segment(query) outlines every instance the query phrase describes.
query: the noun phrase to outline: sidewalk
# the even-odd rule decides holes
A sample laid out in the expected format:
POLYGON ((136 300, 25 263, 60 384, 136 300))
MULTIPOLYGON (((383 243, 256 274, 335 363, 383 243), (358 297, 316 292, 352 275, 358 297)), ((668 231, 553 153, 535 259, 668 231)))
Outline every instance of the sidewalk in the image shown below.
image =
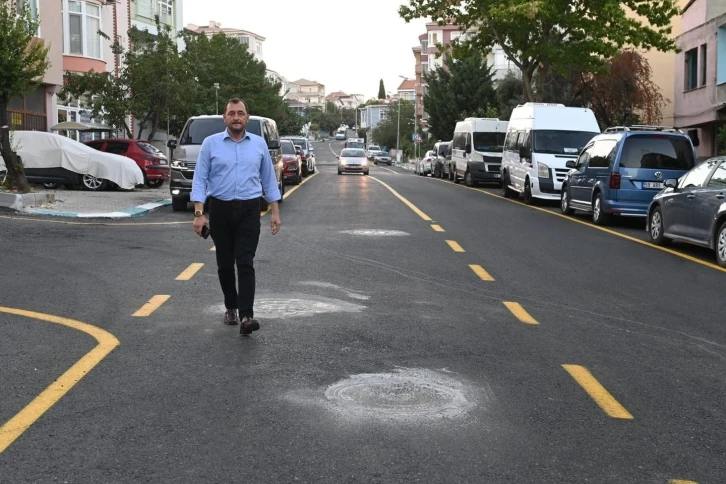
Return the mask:
POLYGON ((96 192, 79 189, 73 190, 62 189, 54 190, 45 190, 39 185, 33 185, 33 194, 17 195, 9 193, 0 193, 0 207, 7 207, 22 213, 62 217, 83 218, 124 218, 137 217, 145 214, 152 210, 172 204, 167 184, 159 188, 138 188, 133 191, 115 190, 96 192))

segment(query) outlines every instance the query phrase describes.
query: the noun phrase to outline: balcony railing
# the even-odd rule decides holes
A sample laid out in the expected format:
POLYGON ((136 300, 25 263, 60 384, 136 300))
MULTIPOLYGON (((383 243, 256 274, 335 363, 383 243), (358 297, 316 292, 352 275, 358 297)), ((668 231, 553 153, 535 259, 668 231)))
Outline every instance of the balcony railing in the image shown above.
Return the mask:
POLYGON ((174 24, 173 9, 171 5, 165 1, 153 0, 137 0, 137 15, 152 21, 157 14, 159 17, 160 23, 171 26, 174 24))

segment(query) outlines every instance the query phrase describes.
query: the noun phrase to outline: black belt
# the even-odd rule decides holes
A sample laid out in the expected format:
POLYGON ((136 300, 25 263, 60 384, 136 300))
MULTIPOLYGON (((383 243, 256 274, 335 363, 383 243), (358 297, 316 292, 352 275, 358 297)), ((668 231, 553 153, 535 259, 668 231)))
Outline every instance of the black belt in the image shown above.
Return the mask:
POLYGON ((233 207, 237 207, 260 206, 260 198, 249 199, 247 200, 223 200, 213 197, 209 197, 210 201, 210 205, 228 206, 233 207))

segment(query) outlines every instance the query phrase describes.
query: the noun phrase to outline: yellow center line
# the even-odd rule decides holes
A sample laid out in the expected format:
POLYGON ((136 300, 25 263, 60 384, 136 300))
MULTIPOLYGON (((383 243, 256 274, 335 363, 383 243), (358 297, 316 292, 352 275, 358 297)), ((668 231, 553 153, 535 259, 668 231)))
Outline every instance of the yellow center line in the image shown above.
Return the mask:
POLYGON ((453 240, 446 240, 446 242, 451 248, 454 252, 457 252, 462 253, 466 251, 455 241, 453 240))
MULTIPOLYGON (((506 198, 480 189, 458 185, 454 186, 467 189, 522 206, 523 207, 538 211, 562 218, 571 222, 577 223, 602 232, 654 249, 661 251, 722 272, 726 272, 726 267, 722 267, 718 265, 678 251, 665 247, 656 245, 647 241, 600 226, 566 215, 548 210, 543 208, 527 205, 516 200, 506 198)), ((443 180, 435 179, 434 180, 454 185, 454 184, 443 180)))
POLYGON ((186 281, 191 279, 204 265, 203 263, 192 263, 189 267, 185 269, 182 273, 177 276, 175 280, 182 281, 186 281))
POLYGON ((436 224, 432 224, 431 227, 434 231, 439 232, 445 232, 445 231, 441 226, 436 224))
POLYGON ((534 325, 539 325, 538 321, 533 318, 519 303, 515 302, 504 301, 503 303, 517 319, 524 323, 534 325))
POLYGON ((668 480, 668 482, 670 484, 699 484, 695 481, 687 480, 675 479, 672 479, 668 480))
POLYGON ((495 281, 495 279, 481 266, 477 264, 470 264, 469 266, 476 275, 480 277, 481 280, 486 281, 495 281))
POLYGON ((287 190, 286 191, 283 197, 283 200, 287 198, 293 193, 300 187, 316 176, 319 172, 315 171, 317 172, 311 175, 310 175, 306 178, 298 185, 293 186, 291 189, 287 190))
POLYGON ((135 317, 146 317, 150 315, 168 300, 172 296, 168 295, 155 295, 146 303, 138 310, 132 315, 135 317))
POLYGON ((613 418, 624 419, 633 419, 633 417, 594 377, 584 366, 565 364, 562 366, 572 377, 590 396, 607 415, 613 418))
POLYGON ((385 187, 395 196, 405 204, 425 221, 432 221, 432 219, 412 203, 387 184, 380 180, 372 176, 368 178, 370 178, 376 181, 381 184, 385 187))
POLYGON ((104 330, 86 323, 53 315, 5 307, 0 307, 0 312, 17 315, 39 320, 58 324, 81 331, 93 337, 99 344, 86 354, 8 421, 0 427, 0 455, 49 409, 56 403, 69 391, 104 358, 119 345, 118 339, 110 333, 104 330))

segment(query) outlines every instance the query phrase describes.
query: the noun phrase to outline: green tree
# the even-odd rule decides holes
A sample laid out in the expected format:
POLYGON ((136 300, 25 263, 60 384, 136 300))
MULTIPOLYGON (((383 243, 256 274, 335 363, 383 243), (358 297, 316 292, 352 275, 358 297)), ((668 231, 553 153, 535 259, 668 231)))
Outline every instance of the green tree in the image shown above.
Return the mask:
POLYGON ((398 111, 400 101, 400 139, 402 142, 410 138, 414 130, 414 106, 409 102, 402 100, 390 104, 385 116, 377 125, 372 134, 373 141, 390 149, 395 149, 399 125, 398 111))
MULTIPOLYGON (((284 104, 283 114, 276 119, 279 133, 284 136, 291 135, 296 135, 300 134, 306 122, 306 119, 292 109, 286 104, 284 104)), ((316 130, 311 127, 311 130, 316 131, 316 130)))
POLYGON ((266 75, 266 65, 256 60, 239 39, 219 33, 210 38, 205 35, 190 33, 186 33, 182 36, 187 47, 181 56, 186 69, 190 76, 198 82, 198 99, 196 108, 199 114, 215 114, 219 105, 219 114, 223 112, 224 104, 229 98, 236 97, 244 99, 248 104, 251 114, 277 119, 285 115, 285 106, 280 94, 280 84, 270 82, 266 75), (219 92, 214 88, 215 83, 219 84, 219 92))
POLYGON ((488 52, 496 45, 500 45, 509 59, 522 71, 524 97, 526 101, 540 100, 544 94, 549 72, 565 75, 572 67, 577 72, 601 73, 604 69, 606 60, 616 55, 625 44, 638 48, 666 51, 676 50, 675 42, 671 35, 671 18, 680 14, 676 0, 606 0, 574 3, 566 0, 464 0, 458 3, 447 0, 409 0, 409 5, 400 6, 399 14, 407 21, 417 18, 430 18, 442 25, 451 21, 465 31, 476 30, 471 38, 462 43, 457 40, 451 44, 454 51, 461 49, 488 52), (635 12, 647 21, 647 25, 628 17, 626 10, 635 12), (538 72, 537 85, 532 85, 538 72))
POLYGON ((8 120, 8 106, 12 98, 24 96, 37 88, 50 64, 47 58, 49 48, 41 41, 34 39, 39 27, 39 22, 31 13, 28 2, 22 2, 21 7, 16 0, 0 0, 0 149, 6 168, 7 180, 11 189, 24 193, 30 192, 30 188, 21 164, 11 144, 10 127, 15 125, 8 120))
POLYGON ((424 96, 424 104, 429 117, 430 132, 436 139, 447 140, 452 138, 456 122, 470 116, 483 117, 496 106, 496 95, 492 80, 493 74, 484 57, 478 52, 474 52, 461 58, 449 58, 446 68, 442 66, 425 76, 428 87, 427 92, 424 96))
POLYGON ((498 82, 496 89, 496 101, 500 119, 505 120, 509 120, 513 109, 519 104, 524 103, 522 80, 510 71, 504 78, 498 82))
POLYGON ((379 99, 386 99, 386 93, 383 80, 382 78, 379 83, 378 98, 379 99))

